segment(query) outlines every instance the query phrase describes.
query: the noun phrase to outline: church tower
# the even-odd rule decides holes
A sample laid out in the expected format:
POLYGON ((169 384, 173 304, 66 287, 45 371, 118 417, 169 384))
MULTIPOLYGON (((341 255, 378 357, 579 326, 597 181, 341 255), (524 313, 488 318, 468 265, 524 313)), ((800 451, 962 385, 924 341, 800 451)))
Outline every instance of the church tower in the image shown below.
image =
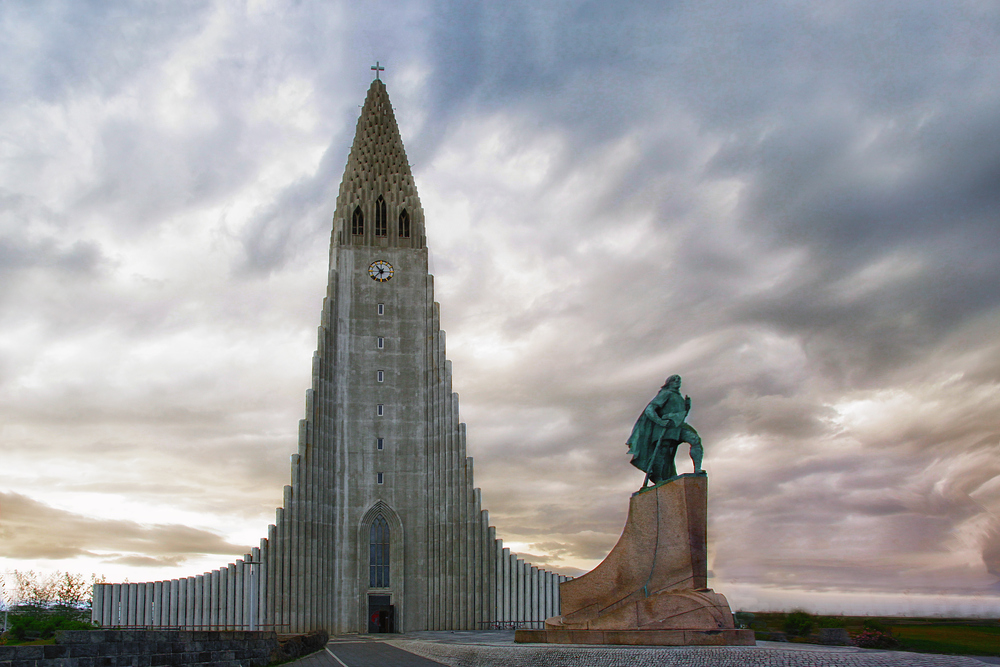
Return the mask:
MULTIPOLYGON (((330 510, 329 534, 288 535, 307 552, 318 551, 330 572, 299 572, 305 586, 320 573, 334 592, 331 608, 311 613, 331 616, 332 627, 346 631, 472 627, 489 616, 484 551, 490 537, 487 514, 479 509, 479 491, 472 488, 472 462, 465 455, 464 426, 457 422, 457 397, 452 394, 450 364, 444 359, 444 335, 440 330, 424 233, 424 215, 385 86, 378 78, 371 85, 361 113, 337 201, 331 243, 329 285, 313 367, 313 388, 307 398, 306 418, 300 426, 300 453, 294 464, 300 478, 290 491, 290 504, 306 515, 316 507, 330 510), (324 475, 319 485, 302 478, 302 473, 324 475)), ((297 604, 282 613, 285 623, 314 626, 314 618, 297 619, 297 604)))
POLYGON ((300 423, 298 452, 291 457, 291 480, 266 539, 242 559, 211 573, 163 583, 96 585, 94 619, 105 626, 124 625, 130 609, 156 627, 273 628, 281 633, 326 629, 332 633, 477 629, 499 623, 537 624, 559 613, 559 584, 567 578, 530 565, 502 545, 481 506, 480 490, 473 486, 473 463, 466 451, 465 425, 458 421, 458 396, 454 392, 428 266, 424 214, 384 83, 376 77, 368 91, 338 195, 333 220, 327 295, 324 299, 304 418, 300 423))

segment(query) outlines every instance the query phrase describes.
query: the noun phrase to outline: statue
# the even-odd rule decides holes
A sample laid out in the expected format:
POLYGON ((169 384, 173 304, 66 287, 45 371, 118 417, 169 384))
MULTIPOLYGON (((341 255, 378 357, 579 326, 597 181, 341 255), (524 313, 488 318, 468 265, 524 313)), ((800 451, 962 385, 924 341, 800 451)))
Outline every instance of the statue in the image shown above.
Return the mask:
POLYGON ((677 475, 674 459, 678 446, 683 442, 688 443, 695 473, 701 472, 703 450, 700 437, 695 429, 684 422, 691 407, 690 397, 680 395, 681 376, 672 374, 666 381, 657 395, 647 406, 636 422, 627 443, 632 465, 647 473, 643 484, 643 488, 651 481, 654 485, 677 475))

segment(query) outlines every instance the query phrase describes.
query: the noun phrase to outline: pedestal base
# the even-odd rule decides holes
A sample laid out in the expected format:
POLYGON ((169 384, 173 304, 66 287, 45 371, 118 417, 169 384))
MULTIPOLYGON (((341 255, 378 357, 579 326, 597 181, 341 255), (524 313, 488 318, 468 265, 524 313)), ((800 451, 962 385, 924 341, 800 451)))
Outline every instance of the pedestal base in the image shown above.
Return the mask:
POLYGON ((716 646, 755 646, 754 631, 742 629, 722 629, 710 630, 688 629, 656 630, 535 630, 521 629, 515 631, 515 643, 536 643, 602 645, 716 646))
POLYGON ((726 597, 707 588, 707 546, 706 542, 707 478, 704 473, 682 475, 638 492, 631 499, 628 520, 617 545, 593 571, 560 585, 560 603, 562 615, 547 619, 543 630, 517 630, 514 641, 568 644, 687 645, 755 645, 753 631, 736 629, 726 597))

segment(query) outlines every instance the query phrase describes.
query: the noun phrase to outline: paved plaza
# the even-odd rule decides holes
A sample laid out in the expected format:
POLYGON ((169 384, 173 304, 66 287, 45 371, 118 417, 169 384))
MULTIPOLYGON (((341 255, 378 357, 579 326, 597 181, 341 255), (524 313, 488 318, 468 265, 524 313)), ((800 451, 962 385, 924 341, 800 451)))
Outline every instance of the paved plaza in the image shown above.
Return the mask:
POLYGON ((297 667, 429 667, 428 661, 451 667, 668 667, 982 667, 986 664, 1000 664, 997 658, 979 658, 800 644, 760 642, 754 647, 603 647, 515 644, 512 632, 421 632, 393 635, 351 635, 334 637, 325 651, 293 663, 297 667))

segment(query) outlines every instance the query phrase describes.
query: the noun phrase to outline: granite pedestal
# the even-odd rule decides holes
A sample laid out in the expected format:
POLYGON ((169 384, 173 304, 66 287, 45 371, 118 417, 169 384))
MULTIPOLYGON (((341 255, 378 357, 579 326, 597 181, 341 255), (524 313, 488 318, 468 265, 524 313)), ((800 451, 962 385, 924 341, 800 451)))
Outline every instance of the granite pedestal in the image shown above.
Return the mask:
POLYGON ((515 637, 516 642, 539 642, 569 644, 694 645, 754 645, 753 631, 735 628, 732 614, 726 597, 707 588, 707 476, 703 473, 681 475, 633 494, 626 526, 617 544, 604 561, 590 572, 560 585, 562 615, 547 619, 543 630, 517 630, 515 637))

